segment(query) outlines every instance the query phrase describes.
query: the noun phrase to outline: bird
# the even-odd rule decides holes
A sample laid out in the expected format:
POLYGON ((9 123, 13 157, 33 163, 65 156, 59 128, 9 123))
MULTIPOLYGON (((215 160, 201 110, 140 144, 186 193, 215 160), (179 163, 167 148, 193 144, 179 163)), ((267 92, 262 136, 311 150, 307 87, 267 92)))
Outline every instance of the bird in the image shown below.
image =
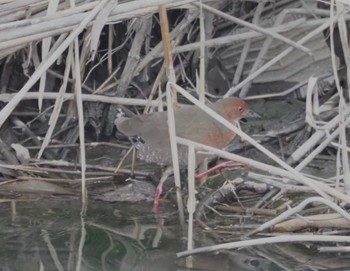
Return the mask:
MULTIPOLYGON (((153 211, 158 210, 158 205, 163 183, 172 172, 172 159, 169 134, 166 111, 140 115, 136 115, 132 117, 118 117, 115 121, 116 129, 129 138, 137 150, 137 157, 142 160, 148 163, 155 163, 166 167, 160 179, 156 192, 154 200, 153 211)), ((235 133, 213 118, 195 105, 191 105, 178 108, 174 110, 176 135, 183 138, 220 149, 225 147, 235 138, 235 133)), ((250 111, 244 100, 232 97, 228 97, 217 101, 208 106, 227 120, 235 124, 250 111)), ((185 168, 187 164, 188 155, 188 150, 187 146, 178 144, 178 155, 180 168, 185 168)), ((202 153, 196 153, 196 164, 199 165, 208 156, 202 153)))

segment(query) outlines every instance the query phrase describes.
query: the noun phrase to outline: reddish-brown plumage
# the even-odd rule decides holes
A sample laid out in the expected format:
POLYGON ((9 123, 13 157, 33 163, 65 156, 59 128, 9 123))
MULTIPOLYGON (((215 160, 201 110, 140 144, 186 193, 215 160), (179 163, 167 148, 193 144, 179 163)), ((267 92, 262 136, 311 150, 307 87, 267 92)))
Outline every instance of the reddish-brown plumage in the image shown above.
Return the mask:
MULTIPOLYGON (((141 139, 136 145, 138 152, 138 157, 142 160, 164 165, 171 165, 171 154, 166 112, 158 112, 146 115, 141 115, 130 118, 124 118, 116 121, 117 129, 129 137, 138 137, 141 139)), ((221 149, 228 145, 235 135, 233 132, 215 120, 199 108, 195 106, 186 106, 175 110, 176 134, 180 137, 221 149)), ((230 97, 213 103, 210 107, 219 114, 232 123, 236 122, 244 116, 249 110, 245 102, 240 99, 230 97)), ((187 147, 178 145, 179 157, 179 162, 182 167, 187 164, 187 147)), ((197 164, 203 161, 204 157, 197 155, 197 164)))
MULTIPOLYGON (((159 112, 146 115, 141 115, 130 118, 119 118, 115 121, 117 129, 133 140, 134 144, 137 149, 138 156, 141 160, 169 166, 163 173, 156 191, 153 210, 157 213, 160 195, 162 191, 162 185, 172 171, 171 164, 172 166, 170 142, 167 121, 167 112, 159 112)), ((174 110, 176 135, 180 137, 221 149, 228 145, 236 134, 218 122, 196 106, 187 106, 174 110)), ((246 104, 243 100, 234 98, 226 98, 211 104, 210 107, 216 112, 232 123, 239 121, 249 110, 246 104)), ((188 148, 182 145, 178 145, 178 154, 180 167, 185 167, 187 164, 187 156, 188 148)), ((203 154, 196 154, 196 160, 197 164, 201 163, 205 157, 203 154)))

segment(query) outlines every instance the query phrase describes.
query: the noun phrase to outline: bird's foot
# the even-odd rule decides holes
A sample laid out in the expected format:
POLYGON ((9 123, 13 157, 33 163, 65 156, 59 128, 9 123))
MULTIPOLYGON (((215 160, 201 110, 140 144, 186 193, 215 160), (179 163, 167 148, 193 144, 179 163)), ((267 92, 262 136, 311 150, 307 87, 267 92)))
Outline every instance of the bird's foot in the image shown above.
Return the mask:
POLYGON ((173 170, 172 166, 168 166, 164 171, 160 179, 157 187, 155 193, 153 207, 152 211, 155 213, 158 213, 159 209, 159 204, 160 198, 163 188, 163 184, 173 172, 173 170))
POLYGON ((221 171, 226 168, 233 168, 242 167, 246 166, 242 164, 234 161, 228 161, 221 163, 203 172, 199 173, 195 175, 195 178, 198 179, 202 178, 208 175, 213 172, 220 171, 221 171))

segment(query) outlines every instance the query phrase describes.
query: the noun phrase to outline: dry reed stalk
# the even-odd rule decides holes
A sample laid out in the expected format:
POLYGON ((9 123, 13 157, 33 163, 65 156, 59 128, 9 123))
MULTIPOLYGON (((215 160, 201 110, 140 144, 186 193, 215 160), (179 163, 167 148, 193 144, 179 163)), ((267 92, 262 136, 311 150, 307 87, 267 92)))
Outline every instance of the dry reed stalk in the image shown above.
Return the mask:
POLYGON ((350 214, 349 214, 335 203, 324 198, 318 197, 311 197, 306 199, 300 203, 296 206, 287 210, 276 217, 261 225, 250 234, 248 235, 255 234, 271 227, 272 227, 278 223, 279 223, 298 213, 304 209, 307 205, 311 203, 318 202, 326 205, 331 209, 332 209, 341 216, 348 220, 350 223, 350 214))
MULTIPOLYGON (((198 16, 198 12, 194 12, 190 13, 188 12, 185 16, 183 20, 173 29, 172 30, 170 34, 170 40, 174 41, 176 36, 176 40, 180 40, 187 33, 184 31, 198 16)), ((164 43, 160 42, 141 60, 136 69, 136 75, 140 72, 153 60, 157 57, 161 57, 163 53, 163 44, 164 43)), ((174 48, 171 52, 175 53, 174 48)))
POLYGON ((121 96, 121 97, 125 96, 128 87, 133 77, 136 75, 135 70, 139 62, 142 47, 146 38, 147 29, 151 28, 152 22, 152 17, 143 17, 135 21, 136 26, 135 33, 131 47, 129 51, 127 61, 125 65, 122 73, 119 80, 116 92, 117 96, 121 96))
POLYGON ((50 236, 47 230, 43 229, 41 229, 41 235, 48 248, 48 250, 53 261, 58 271, 64 271, 64 269, 58 257, 56 250, 51 241, 50 236))
MULTIPOLYGON (((79 139, 80 151, 81 175, 82 183, 81 189, 83 206, 86 206, 87 202, 87 195, 85 175, 86 173, 86 162, 85 139, 84 121, 83 102, 82 97, 81 78, 81 74, 80 76, 81 71, 79 57, 80 53, 78 41, 77 37, 74 41, 74 57, 75 79, 75 85, 74 90, 75 88, 76 106, 78 114, 78 119, 79 139)), ((81 212, 84 213, 84 211, 81 212)))
MULTIPOLYGON (((146 101, 142 99, 129 98, 113 97, 100 95, 86 94, 82 94, 83 101, 94 102, 98 102, 110 104, 115 104, 135 106, 144 106, 148 104, 153 107, 157 107, 160 103, 157 101, 146 101)), ((3 93, 5 94, 0 94, 0 101, 7 103, 13 99, 17 95, 15 94, 3 93)), ((24 95, 22 100, 33 100, 38 99, 38 92, 31 92, 24 95)), ((44 99, 54 100, 58 99, 59 95, 58 93, 50 92, 44 92, 44 99)), ((74 94, 70 93, 64 93, 63 97, 65 101, 72 100, 74 99, 74 94)))
POLYGON ((336 198, 345 202, 350 203, 349 197, 345 194, 336 190, 328 185, 318 181, 313 178, 308 177, 301 174, 295 174, 295 170, 291 169, 292 173, 284 169, 279 168, 263 163, 234 154, 230 153, 214 148, 201 144, 182 138, 177 137, 178 144, 189 145, 194 144, 197 150, 201 150, 209 152, 223 158, 244 164, 248 165, 257 169, 279 176, 285 177, 289 179, 294 180, 310 187, 317 193, 324 197, 324 198, 329 199, 330 195, 336 198))
MULTIPOLYGON (((254 63, 249 72, 249 76, 250 75, 255 72, 258 68, 262 66, 265 57, 272 43, 273 39, 274 38, 270 36, 265 40, 261 48, 257 57, 255 58, 254 63)), ((274 28, 280 26, 283 22, 283 21, 289 12, 287 11, 282 11, 277 17, 274 24, 274 28)), ((253 81, 249 81, 245 86, 243 86, 240 92, 240 97, 245 97, 248 93, 250 87, 253 81)))
MULTIPOLYGON (((156 78, 152 86, 152 88, 149 96, 147 100, 147 103, 145 107, 143 112, 144 114, 148 113, 151 106, 151 102, 152 102, 157 90, 160 90, 160 82, 165 73, 165 69, 164 65, 163 65, 158 73, 156 78)), ((158 109, 163 108, 161 99, 158 98, 158 109)), ((161 97, 161 91, 159 96, 158 94, 158 97, 161 97)), ((160 111, 159 109, 158 111, 160 111)))
MULTIPOLYGON (((326 139, 322 142, 301 162, 299 164, 295 169, 299 170, 305 166, 309 162, 327 146, 329 142, 333 140, 337 136, 339 135, 339 128, 335 128, 338 124, 340 119, 340 115, 337 115, 327 123, 320 129, 316 130, 316 132, 296 150, 293 153, 289 159, 289 163, 298 161, 308 152, 314 147, 327 135, 326 139), (331 129, 336 129, 329 135, 327 131, 333 130, 331 129)), ((344 114, 347 115, 350 113, 350 108, 346 108, 344 114)), ((345 122, 347 126, 350 122, 349 117, 345 122)))
MULTIPOLYGON (((267 36, 270 36, 285 43, 306 53, 310 53, 310 50, 300 44, 290 40, 281 35, 277 33, 268 31, 258 26, 245 21, 240 19, 233 16, 231 16, 223 12, 209 6, 205 4, 202 4, 203 8, 211 12, 228 20, 238 24, 244 26, 257 32, 259 32, 267 36)), ((198 6, 200 5, 197 3, 193 3, 193 5, 198 6)))
MULTIPOLYGON (((233 78, 232 85, 237 85, 242 75, 243 69, 251 44, 251 39, 247 39, 243 47, 241 55, 233 78)), ((257 25, 259 22, 260 17, 265 5, 265 3, 259 3, 254 14, 252 22, 253 24, 257 25)), ((267 39, 271 39, 271 36, 270 38, 267 39)))
POLYGON ((200 32, 200 62, 199 69, 200 73, 199 78, 199 101, 203 103, 205 102, 205 85, 206 79, 205 75, 206 67, 206 59, 207 57, 205 53, 205 47, 204 42, 206 39, 205 31, 204 26, 204 17, 202 5, 202 1, 200 1, 199 10, 200 8, 200 16, 199 14, 200 20, 200 28, 199 26, 200 32))
MULTIPOLYGON (((232 95, 239 90, 245 85, 251 81, 263 72, 276 63, 284 57, 294 50, 293 46, 288 48, 269 61, 262 66, 253 73, 246 78, 237 85, 233 87, 228 90, 224 97, 228 97, 232 95)), ((320 33, 328 27, 329 27, 330 23, 331 22, 327 21, 309 33, 298 41, 298 44, 302 44, 304 43, 316 35, 320 33)))
POLYGON ((240 248, 261 245, 281 243, 302 242, 300 243, 307 242, 339 242, 341 243, 346 242, 346 243, 350 242, 350 237, 346 236, 322 235, 313 235, 291 234, 286 234, 284 235, 272 237, 262 238, 251 240, 240 241, 210 246, 198 248, 192 250, 180 252, 176 254, 178 258, 190 256, 196 254, 208 252, 214 252, 222 250, 229 250, 237 248, 242 249, 240 248))
MULTIPOLYGON (((177 199, 181 199, 176 149, 177 143, 189 146, 189 178, 193 182, 194 166, 194 148, 213 152, 220 156, 245 162, 272 175, 278 175, 285 178, 266 177, 262 181, 282 189, 282 193, 288 191, 308 192, 315 191, 326 198, 330 195, 341 200, 349 202, 348 196, 338 191, 314 176, 308 176, 299 172, 336 138, 340 138, 339 145, 337 143, 339 167, 336 179, 350 179, 349 174, 345 128, 349 124, 348 109, 343 107, 341 98, 338 115, 325 124, 317 122, 314 113, 318 114, 322 110, 318 103, 318 94, 315 90, 316 80, 311 77, 307 94, 307 123, 316 130, 313 136, 292 155, 293 161, 299 161, 307 152, 312 151, 293 169, 276 156, 254 141, 232 125, 227 126, 284 168, 273 167, 267 164, 253 161, 243 157, 227 153, 176 137, 173 107, 176 102, 171 95, 176 95, 176 89, 187 98, 205 111, 224 124, 228 124, 176 86, 175 72, 172 59, 173 55, 199 49, 201 58, 199 79, 202 90, 205 79, 205 48, 224 45, 236 40, 246 40, 240 62, 233 80, 235 86, 225 96, 241 89, 241 96, 245 96, 249 85, 257 76, 295 49, 289 48, 261 67, 262 61, 272 40, 271 36, 280 37, 282 33, 296 28, 303 29, 318 27, 297 42, 286 40, 281 41, 304 50, 302 44, 335 22, 334 14, 331 10, 331 19, 317 19, 307 20, 302 18, 282 24, 286 16, 293 13, 306 14, 300 9, 286 9, 279 13, 274 26, 262 30, 258 25, 260 14, 264 9, 264 3, 259 3, 253 17, 253 24, 247 24, 243 21, 230 18, 219 11, 201 4, 193 4, 200 8, 200 42, 179 46, 172 49, 169 42, 174 40, 175 45, 186 35, 186 31, 199 14, 198 10, 189 9, 184 17, 173 29, 170 34, 167 24, 166 8, 179 6, 188 8, 193 1, 151 0, 153 1, 126 2, 113 9, 111 0, 104 8, 100 7, 95 20, 87 21, 84 27, 92 26, 93 30, 85 31, 93 36, 90 46, 85 39, 79 56, 76 36, 62 34, 49 53, 48 44, 51 36, 70 31, 78 24, 86 13, 98 8, 99 0, 66 10, 58 10, 43 17, 44 12, 49 9, 49 1, 41 1, 37 8, 38 12, 30 18, 17 22, 11 21, 0 26, 0 49, 5 48, 0 55, 11 52, 31 41, 44 39, 42 57, 48 56, 52 64, 64 51, 62 44, 67 47, 74 42, 76 52, 74 66, 76 75, 83 74, 90 51, 96 51, 99 37, 103 26, 124 21, 136 16, 153 14, 159 6, 163 40, 151 50, 145 50, 146 56, 140 61, 136 58, 140 55, 147 38, 146 31, 152 28, 145 26, 152 21, 146 17, 136 19, 141 22, 140 28, 135 31, 135 38, 130 38, 132 45, 129 53, 132 57, 127 59, 121 78, 117 83, 108 83, 119 70, 112 71, 112 39, 111 26, 109 31, 108 51, 104 57, 108 62, 108 70, 110 75, 106 81, 98 87, 95 93, 101 93, 116 85, 119 93, 125 94, 127 86, 138 73, 147 71, 149 64, 157 58, 162 57, 161 47, 164 46, 165 67, 168 73, 169 82, 166 90, 169 119, 169 133, 171 137, 177 192, 177 199), (205 40, 204 17, 202 11, 202 6, 229 20, 245 26, 244 33, 221 38, 205 40), (240 82, 243 64, 246 60, 251 41, 265 38, 263 45, 246 79, 240 82), (297 181, 310 187, 280 184, 286 178, 297 181), (38 33, 40 26, 45 26, 44 33, 38 33), (343 165, 344 176, 340 176, 340 165, 343 165), (23 30, 28 30, 28 36, 22 37, 23 30), (3 36, 1 31, 9 31, 8 35, 3 36), (180 39, 174 39, 175 35, 180 35, 180 39), (314 146, 324 139, 316 149, 314 146), (57 29, 52 29, 56 22, 57 29), (332 129, 332 134, 326 134, 332 129), (257 29, 263 33, 256 33, 257 29), (61 49, 61 54, 56 53, 61 49)), ((79 110, 80 154, 81 157, 83 202, 85 187, 85 170, 89 167, 84 160, 85 155, 82 105, 82 101, 89 101, 130 105, 147 105, 163 107, 160 85, 165 68, 161 68, 147 101, 136 99, 129 99, 82 94, 80 78, 75 81, 78 96, 77 106, 79 110), (152 100, 158 88, 159 92, 158 102, 152 100)), ((0 94, 0 100, 5 101, 11 99, 12 106, 0 112, 0 117, 8 116, 0 121, 0 127, 18 103, 26 99, 39 99, 39 110, 42 99, 56 99, 55 108, 50 121, 50 125, 39 153, 39 158, 51 139, 63 102, 68 99, 72 101, 74 94, 64 94, 69 78, 69 63, 72 57, 68 51, 66 67, 62 85, 59 93, 42 93, 42 86, 37 93, 25 93, 31 87, 25 86, 20 95, 0 94), (13 98, 18 98, 15 103, 13 98)), ((43 64, 38 67, 39 72, 35 72, 30 80, 32 85, 41 77, 41 86, 45 81, 44 77, 50 64, 43 64)), ((346 18, 339 7, 337 20, 343 39, 347 34, 342 30, 346 18)), ((184 71, 186 67, 184 63, 190 57, 190 53, 185 56, 179 56, 180 61, 179 70, 183 71, 182 80, 189 80, 184 71)), ((189 182, 191 199, 189 201, 189 221, 192 222, 194 209, 192 196, 194 184, 189 182)), ((257 98, 266 97, 283 96, 296 89, 295 87, 278 94, 265 94, 257 98)), ((21 13, 24 6, 14 7, 7 6, 6 12, 15 8, 21 13)), ((326 14, 326 11, 312 10, 313 14, 326 14)), ((31 172, 35 169, 22 167, 21 170, 31 172)), ((38 168, 38 174, 46 173, 44 168, 38 168)), ((336 74, 335 57, 333 52, 333 66, 336 74)), ((200 92, 200 101, 204 100, 203 92, 200 92)), ((73 173, 66 171, 70 174, 77 174, 77 170, 73 173)), ((82 220, 82 231, 85 224, 82 220)), ((349 53, 345 52, 347 60, 349 53)), ((339 78, 336 83, 339 87, 339 78)), ((189 237, 189 250, 191 246, 189 237)), ((12 18, 6 15, 6 19, 12 18)))
POLYGON ((337 213, 329 213, 325 214, 308 216, 297 218, 292 218, 274 225, 272 229, 277 232, 294 232, 299 231, 304 229, 321 228, 335 228, 340 230, 345 228, 346 229, 350 228, 350 222, 346 218, 342 217, 337 213))
MULTIPOLYGON (((37 18, 27 19, 16 22, 11 22, 0 25, 0 35, 0 49, 9 48, 33 41, 70 31, 79 25, 79 24, 86 16, 85 12, 89 12, 94 9, 99 2, 95 0, 95 2, 74 8, 56 12, 54 16, 44 16, 37 18)), ((157 5, 163 3, 171 7, 175 5, 183 5, 192 1, 180 1, 172 5, 171 0, 151 0, 149 1, 139 1, 138 5, 133 2, 119 4, 117 9, 112 9, 109 16, 109 23, 117 21, 122 21, 143 15, 152 14, 157 11, 157 5)), ((92 21, 89 25, 93 23, 92 21)))
POLYGON ((160 4, 159 9, 160 23, 164 54, 164 63, 166 72, 168 79, 168 83, 166 87, 166 92, 168 124, 169 133, 171 150, 172 161, 172 165, 175 179, 176 195, 179 214, 180 222, 183 227, 185 225, 183 201, 181 193, 181 185, 178 152, 176 140, 175 118, 174 114, 174 110, 177 106, 177 97, 176 90, 171 87, 171 83, 176 83, 175 73, 174 71, 172 53, 172 48, 170 40, 169 27, 167 13, 165 6, 161 5, 160 4))
MULTIPOLYGON (((48 145, 50 141, 58 120, 64 100, 64 95, 66 91, 67 87, 68 79, 70 73, 71 63, 73 52, 73 48, 71 45, 68 50, 68 53, 66 63, 66 67, 64 73, 64 79, 60 88, 59 91, 57 99, 55 101, 55 105, 49 120, 49 127, 47 131, 38 154, 37 155, 38 159, 40 159, 44 151, 44 150, 48 145)), ((38 93, 38 94, 40 98, 40 93, 38 93)), ((44 98, 44 95, 41 97, 44 98)))
MULTIPOLYGON (((40 81, 39 90, 39 94, 38 105, 39 111, 41 111, 43 99, 43 95, 45 87, 46 81, 46 71, 41 77, 40 81)), ((49 52, 51 41, 52 39, 53 38, 49 37, 42 40, 42 42, 41 59, 45 59, 47 56, 49 52)), ((47 15, 45 16, 50 16, 55 13, 58 6, 59 2, 58 0, 54 0, 49 2, 47 10, 47 15)))
MULTIPOLYGON (((296 180, 313 188, 317 193, 326 198, 329 198, 328 194, 350 203, 350 199, 345 195, 333 189, 328 186, 306 177, 302 174, 287 164, 275 155, 239 129, 209 108, 202 104, 182 89, 176 85, 173 86, 185 97, 189 100, 207 113, 212 117, 221 123, 241 137, 270 158, 288 171, 289 176, 294 176, 290 178, 295 179, 296 180)), ((214 151, 215 154, 220 156, 225 155, 224 157, 232 160, 241 162, 244 164, 250 164, 256 166, 261 163, 255 161, 242 159, 242 157, 238 158, 236 155, 225 152, 197 143, 196 146, 201 146, 201 148, 205 148, 207 150, 214 151)), ((271 169, 273 168, 264 164, 258 167, 263 170, 267 168, 271 169)), ((190 141, 182 139, 181 140, 177 139, 178 143, 190 142, 190 141)), ((279 168, 276 172, 279 171, 281 172, 279 168)))
MULTIPOLYGON (((330 27, 330 35, 331 53, 333 74, 334 74, 337 87, 339 91, 340 101, 339 108, 340 114, 322 126, 317 126, 312 118, 313 114, 311 109, 314 105, 311 104, 311 89, 315 89, 313 86, 309 86, 307 98, 307 120, 309 120, 309 124, 316 129, 316 132, 293 153, 288 161, 297 161, 308 152, 322 139, 325 139, 297 165, 295 169, 299 171, 305 167, 309 163, 323 150, 329 145, 331 141, 340 135, 342 144, 342 148, 339 148, 338 153, 342 153, 342 163, 344 172, 346 176, 344 180, 347 183, 349 179, 349 170, 347 153, 346 148, 346 138, 344 132, 344 127, 349 124, 350 119, 343 117, 348 115, 349 111, 347 108, 343 109, 342 102, 342 88, 339 81, 334 50, 333 27, 330 27), (326 132, 332 129, 335 129, 330 134, 326 132), (336 127, 340 122, 340 127, 336 127)), ((331 7, 330 18, 330 25, 332 26, 335 21, 333 7, 331 7)), ((339 175, 340 167, 338 158, 337 161, 337 176, 339 175)), ((313 95, 316 99, 318 96, 318 92, 313 95)), ((339 28, 345 23, 339 23, 339 28)), ((339 180, 339 177, 336 178, 339 180)), ((313 85, 315 85, 314 81, 313 85)))
POLYGON ((311 188, 306 186, 294 185, 286 183, 284 181, 282 177, 270 176, 259 174, 252 172, 248 172, 248 177, 256 180, 257 181, 271 185, 280 189, 281 189, 282 193, 311 193, 315 191, 311 188))
MULTIPOLYGON (((339 124, 340 134, 341 149, 340 149, 342 157, 342 166, 344 177, 344 182, 347 193, 350 193, 350 175, 349 160, 348 153, 346 149, 347 145, 345 118, 344 111, 346 107, 344 99, 343 88, 338 88, 339 98, 339 110, 340 120, 339 124)), ((341 1, 337 1, 337 23, 339 31, 342 48, 346 65, 346 67, 350 67, 350 53, 348 39, 348 33, 344 15, 345 11, 343 3, 341 1)), ((350 82, 350 69, 348 68, 346 69, 347 85, 347 91, 350 95, 350 88, 349 90, 350 82)), ((335 80, 340 80, 336 76, 335 80)), ((340 85, 338 81, 337 85, 340 85)), ((349 119, 349 116, 345 116, 349 119)))
POLYGON ((80 216, 80 220, 81 232, 79 242, 78 250, 76 262, 76 271, 80 271, 83 260, 83 249, 86 242, 86 238, 87 234, 85 224, 85 217, 83 213, 81 213, 80 216))
MULTIPOLYGON (((265 37, 264 34, 253 31, 246 31, 246 32, 230 35, 223 37, 216 38, 204 41, 204 45, 207 47, 216 47, 231 44, 235 42, 248 39, 265 37)), ((281 33, 289 31, 294 28, 301 27, 306 28, 305 23, 306 23, 304 18, 301 18, 294 21, 289 22, 277 27, 265 28, 271 32, 281 33)), ((187 44, 175 47, 173 51, 175 53, 180 53, 195 50, 200 48, 200 42, 195 42, 193 43, 187 44)), ((319 25, 320 20, 316 21, 319 25)))
POLYGON ((183 226, 185 225, 184 212, 183 202, 181 192, 181 187, 180 172, 178 154, 176 135, 175 124, 174 108, 173 107, 175 102, 171 93, 174 91, 169 82, 167 85, 166 95, 167 101, 167 107, 168 109, 167 113, 168 119, 168 125, 169 133, 171 148, 172 164, 174 172, 176 192, 177 197, 177 201, 181 225, 183 226))
POLYGON ((0 112, 0 127, 1 127, 24 96, 37 81, 41 76, 54 62, 67 48, 71 43, 84 29, 87 25, 98 13, 104 6, 109 0, 102 0, 81 22, 79 25, 65 40, 57 49, 57 50, 48 57, 45 61, 41 63, 40 67, 37 68, 30 78, 17 94, 14 97, 0 112))
POLYGON ((188 149, 188 199, 187 203, 188 217, 188 231, 187 248, 188 250, 193 249, 193 218, 195 211, 196 204, 195 189, 195 171, 196 163, 195 148, 192 144, 188 149))

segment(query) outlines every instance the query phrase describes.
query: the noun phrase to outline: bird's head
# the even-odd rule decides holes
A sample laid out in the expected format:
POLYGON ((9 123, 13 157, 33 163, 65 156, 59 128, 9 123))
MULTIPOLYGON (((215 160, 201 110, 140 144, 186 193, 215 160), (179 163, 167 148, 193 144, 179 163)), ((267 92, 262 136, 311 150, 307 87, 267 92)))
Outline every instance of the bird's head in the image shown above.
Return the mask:
POLYGON ((232 122, 236 122, 238 121, 245 116, 246 116, 249 111, 249 109, 247 105, 244 100, 236 98, 231 97, 221 100, 222 103, 224 114, 228 120, 232 122))

